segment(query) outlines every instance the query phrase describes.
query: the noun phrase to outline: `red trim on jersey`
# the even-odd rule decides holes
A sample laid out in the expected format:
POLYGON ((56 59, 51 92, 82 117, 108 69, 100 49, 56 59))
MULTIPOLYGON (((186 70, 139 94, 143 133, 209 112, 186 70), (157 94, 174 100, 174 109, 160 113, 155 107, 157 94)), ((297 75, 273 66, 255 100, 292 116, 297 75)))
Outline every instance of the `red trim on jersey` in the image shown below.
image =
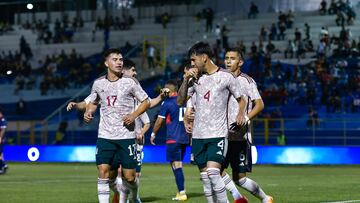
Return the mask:
POLYGON ((171 119, 170 114, 167 114, 166 117, 166 124, 170 124, 171 123, 171 119))
POLYGON ((166 144, 175 144, 176 142, 176 140, 168 140, 167 139, 166 144))

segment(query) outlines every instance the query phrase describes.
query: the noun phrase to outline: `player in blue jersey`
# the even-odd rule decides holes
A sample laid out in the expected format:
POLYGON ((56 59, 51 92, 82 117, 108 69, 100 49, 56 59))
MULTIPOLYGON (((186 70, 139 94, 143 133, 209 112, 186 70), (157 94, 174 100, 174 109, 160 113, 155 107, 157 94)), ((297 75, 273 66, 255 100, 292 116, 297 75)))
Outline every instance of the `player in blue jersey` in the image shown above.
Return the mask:
POLYGON ((5 140, 5 132, 7 127, 7 123, 5 118, 4 117, 2 113, 2 111, 0 108, 0 174, 5 174, 8 167, 6 163, 4 162, 3 155, 3 148, 5 140))
POLYGON ((151 141, 151 144, 155 145, 155 141, 156 135, 165 119, 167 128, 166 143, 166 158, 170 163, 174 174, 178 191, 177 195, 171 200, 179 201, 183 201, 187 200, 187 196, 185 191, 184 182, 184 174, 182 168, 182 163, 185 154, 186 148, 189 144, 189 138, 185 130, 183 119, 184 118, 185 106, 179 106, 177 103, 177 84, 174 80, 170 80, 166 82, 165 87, 170 90, 169 98, 165 99, 161 107, 160 112, 154 126, 150 141, 151 141))

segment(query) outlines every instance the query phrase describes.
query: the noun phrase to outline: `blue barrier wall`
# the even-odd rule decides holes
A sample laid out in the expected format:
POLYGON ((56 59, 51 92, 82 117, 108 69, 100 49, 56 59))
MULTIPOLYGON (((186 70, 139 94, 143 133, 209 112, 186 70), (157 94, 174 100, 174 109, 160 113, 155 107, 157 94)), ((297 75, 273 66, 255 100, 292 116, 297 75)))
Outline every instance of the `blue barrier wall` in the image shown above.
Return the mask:
MULTIPOLYGON (((360 147, 304 147, 300 146, 294 147, 275 147, 260 146, 256 147, 253 147, 253 162, 259 164, 360 164, 360 147)), ((95 146, 5 146, 4 151, 5 159, 9 161, 22 162, 95 162, 95 146)), ((166 163, 166 155, 165 146, 144 146, 144 163, 166 163)), ((185 162, 189 164, 190 158, 190 149, 188 147, 185 158, 185 162)))

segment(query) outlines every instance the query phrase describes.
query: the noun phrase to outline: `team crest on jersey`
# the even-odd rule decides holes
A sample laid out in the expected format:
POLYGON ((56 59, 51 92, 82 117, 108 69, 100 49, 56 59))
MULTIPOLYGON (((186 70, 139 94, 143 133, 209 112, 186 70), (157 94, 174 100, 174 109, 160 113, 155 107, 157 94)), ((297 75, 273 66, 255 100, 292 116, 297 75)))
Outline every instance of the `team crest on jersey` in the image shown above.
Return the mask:
POLYGON ((222 151, 218 151, 216 154, 222 155, 222 151))

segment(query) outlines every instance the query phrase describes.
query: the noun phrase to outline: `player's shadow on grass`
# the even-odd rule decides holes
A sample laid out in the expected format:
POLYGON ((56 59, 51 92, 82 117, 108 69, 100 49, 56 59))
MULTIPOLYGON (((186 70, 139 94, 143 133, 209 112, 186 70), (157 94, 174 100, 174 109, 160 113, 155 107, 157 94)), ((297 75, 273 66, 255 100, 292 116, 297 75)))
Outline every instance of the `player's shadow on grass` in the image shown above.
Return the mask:
POLYGON ((188 198, 200 197, 204 195, 204 193, 187 193, 188 198))
POLYGON ((154 202, 162 200, 166 200, 164 198, 149 196, 147 197, 142 197, 141 200, 143 202, 154 202))
MULTIPOLYGON (((147 197, 142 197, 141 200, 143 202, 156 202, 162 200, 166 200, 166 198, 162 198, 158 197, 149 196, 147 197)), ((190 198, 190 199, 195 197, 199 197, 203 196, 203 193, 187 193, 188 198, 190 198)))

